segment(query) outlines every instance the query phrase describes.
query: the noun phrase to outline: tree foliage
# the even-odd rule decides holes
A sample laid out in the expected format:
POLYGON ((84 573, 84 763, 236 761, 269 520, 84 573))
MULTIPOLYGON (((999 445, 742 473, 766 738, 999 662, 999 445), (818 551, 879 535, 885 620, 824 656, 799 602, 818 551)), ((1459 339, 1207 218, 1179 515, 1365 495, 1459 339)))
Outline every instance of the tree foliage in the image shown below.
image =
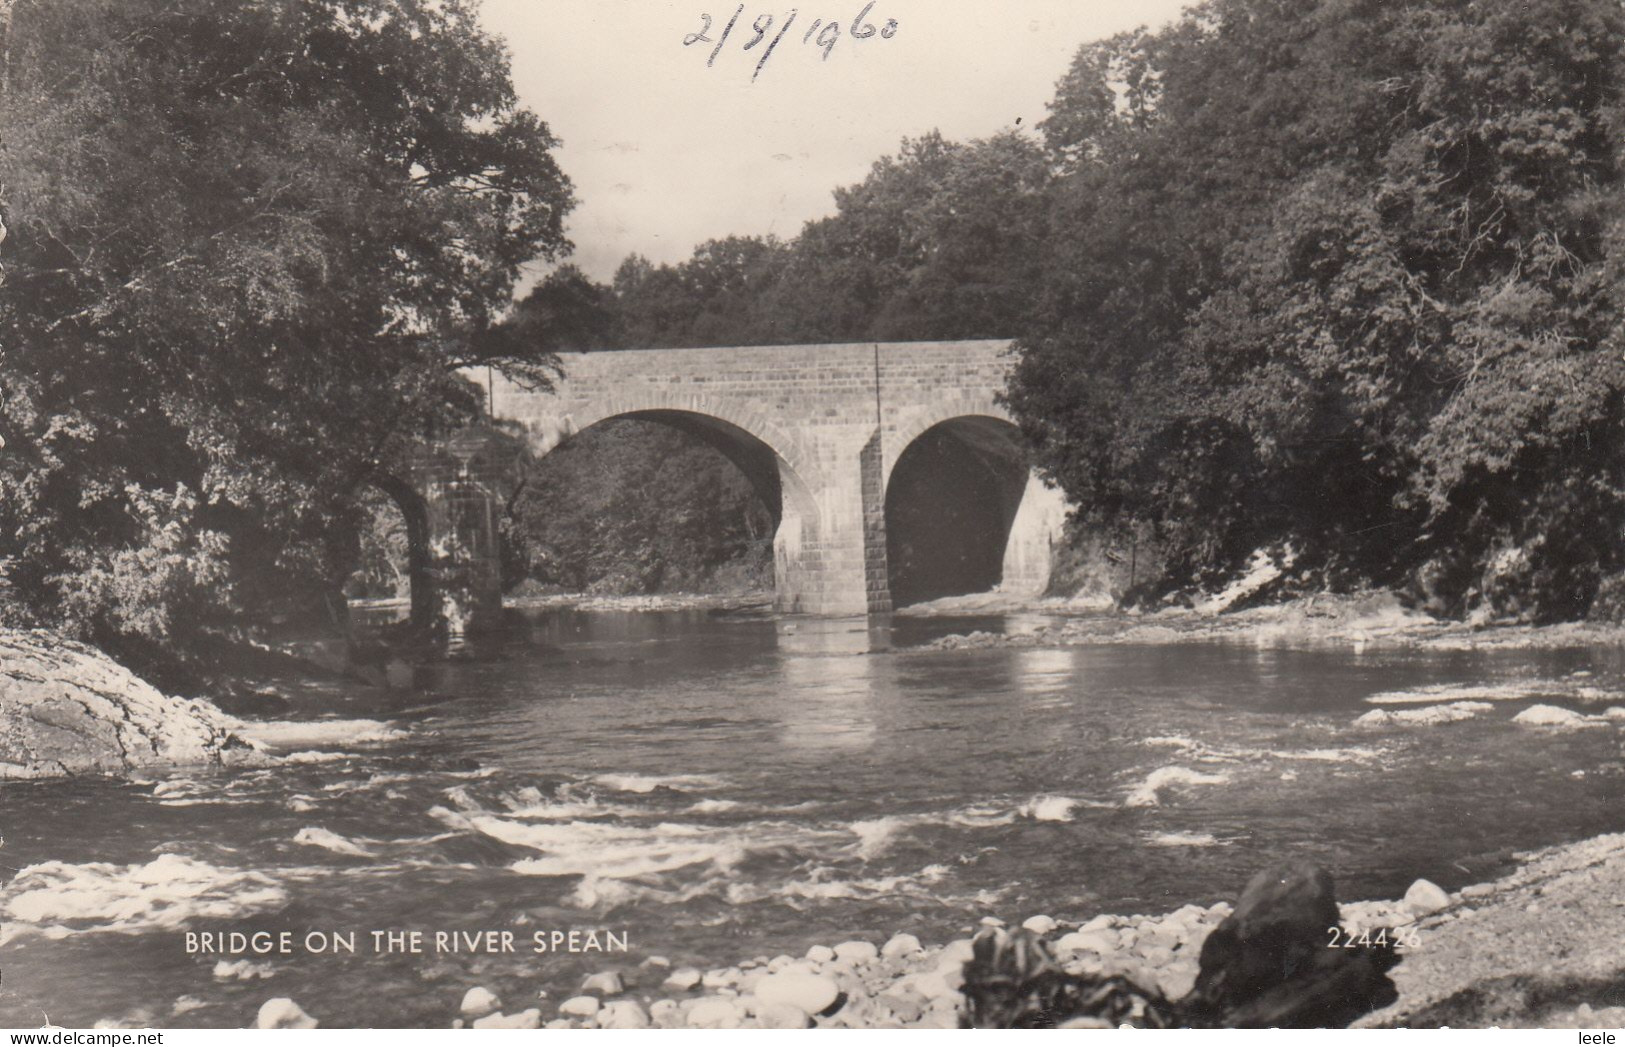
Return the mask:
POLYGON ((576 592, 631 594, 772 586, 772 517, 739 469, 700 439, 658 423, 621 419, 594 426, 542 459, 532 469, 506 523, 508 584, 576 592))
POLYGON ((1045 278, 1009 397, 1046 470, 1099 522, 1155 524, 1183 577, 1234 565, 1259 545, 1290 544, 1322 578, 1387 582, 1416 577, 1441 604, 1556 617, 1584 610, 1602 575, 1619 568, 1625 493, 1619 282, 1621 95, 1625 14, 1607 0, 1476 0, 1209 0, 1163 32, 1136 32, 1083 48, 1059 88, 1043 132, 1059 176, 1045 278))
POLYGON ((407 438, 472 406, 456 366, 491 362, 533 381, 546 381, 547 354, 498 328, 519 264, 567 251, 562 222, 573 201, 546 125, 516 104, 503 48, 480 30, 466 0, 12 0, 0 5, 0 268, 0 551, 16 612, 116 645, 178 641, 189 623, 220 622, 273 593, 343 577, 361 482, 407 438))
POLYGON ((676 265, 656 265, 638 254, 625 259, 609 285, 596 284, 574 267, 562 267, 540 283, 520 305, 513 322, 554 350, 643 348, 1009 337, 1022 321, 1038 274, 1032 247, 1047 237, 1049 165, 1035 138, 1012 130, 971 144, 950 142, 934 131, 903 142, 898 155, 877 160, 864 182, 835 190, 836 214, 807 224, 795 240, 737 236, 702 243, 688 260, 676 265))

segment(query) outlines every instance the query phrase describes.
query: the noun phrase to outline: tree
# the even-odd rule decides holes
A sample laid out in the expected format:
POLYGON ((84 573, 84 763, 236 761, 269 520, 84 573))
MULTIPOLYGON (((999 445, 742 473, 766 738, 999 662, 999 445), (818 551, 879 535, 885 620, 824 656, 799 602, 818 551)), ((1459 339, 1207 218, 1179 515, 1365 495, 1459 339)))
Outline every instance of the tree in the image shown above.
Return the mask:
POLYGON ((456 367, 487 362, 534 382, 547 380, 546 350, 514 341, 497 325, 520 263, 561 256, 572 190, 551 156, 556 142, 543 122, 517 106, 502 45, 482 33, 466 0, 284 0, 225 5, 198 0, 10 0, 0 24, 0 210, 10 234, 0 247, 0 437, 0 556, 18 614, 121 648, 174 647, 208 622, 227 622, 278 593, 333 585, 350 567, 361 483, 415 434, 469 410, 474 402, 456 367))
POLYGON ((1474 603, 1541 617, 1581 612, 1605 573, 1618 569, 1625 507, 1618 294, 1607 232, 1619 219, 1622 12, 1604 0, 1445 2, 1210 0, 1165 31, 1133 33, 1083 50, 1060 86, 1045 132, 1053 160, 1064 172, 1046 281, 1009 397, 1048 472, 1102 523, 1148 521, 1159 529, 1184 577, 1233 565, 1259 544, 1292 544, 1325 579, 1388 582, 1426 576, 1443 606, 1458 610, 1474 603))

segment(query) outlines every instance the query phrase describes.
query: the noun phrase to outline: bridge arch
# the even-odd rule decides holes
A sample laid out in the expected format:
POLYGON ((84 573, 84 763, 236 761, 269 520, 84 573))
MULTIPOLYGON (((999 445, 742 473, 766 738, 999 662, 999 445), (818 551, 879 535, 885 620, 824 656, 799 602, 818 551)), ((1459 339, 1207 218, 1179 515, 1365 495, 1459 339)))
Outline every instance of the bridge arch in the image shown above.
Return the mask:
POLYGON ((884 504, 889 592, 897 605, 994 589, 1029 594, 1041 593, 1048 585, 1050 554, 1065 517, 1064 501, 1034 475, 1018 426, 991 398, 966 398, 935 403, 907 418, 887 443, 884 504))
POLYGON ((645 395, 575 404, 550 430, 532 433, 532 454, 542 457, 599 424, 621 418, 665 425, 700 439, 727 458, 744 475, 771 515, 773 527, 776 600, 782 609, 799 611, 798 596, 807 587, 798 575, 805 571, 809 555, 816 559, 821 522, 818 497, 795 463, 801 444, 760 412, 733 409, 695 396, 645 395))
POLYGON ((391 473, 374 473, 365 483, 380 491, 394 504, 404 520, 407 538, 407 571, 410 599, 410 617, 414 626, 425 627, 431 624, 438 609, 437 600, 430 577, 430 529, 429 510, 426 499, 412 484, 391 473))

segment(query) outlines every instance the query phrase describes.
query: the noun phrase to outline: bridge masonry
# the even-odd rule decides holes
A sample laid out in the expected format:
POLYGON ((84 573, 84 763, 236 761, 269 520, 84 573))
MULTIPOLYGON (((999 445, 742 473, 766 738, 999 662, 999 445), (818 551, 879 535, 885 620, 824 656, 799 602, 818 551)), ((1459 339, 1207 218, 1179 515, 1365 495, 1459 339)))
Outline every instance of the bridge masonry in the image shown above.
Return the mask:
MULTIPOLYGON (((532 455, 541 456, 598 422, 624 416, 667 424, 705 439, 737 464, 779 516, 775 536, 776 605, 782 611, 829 615, 882 613, 892 609, 887 562, 886 495, 899 459, 914 441, 937 426, 963 426, 972 443, 1026 467, 1009 414, 995 401, 1010 366, 1007 340, 652 350, 562 354, 563 377, 553 392, 535 392, 498 377, 489 391, 494 421, 515 428, 532 455)), ((1029 472, 1008 520, 1002 590, 1039 593, 1047 586, 1051 546, 1057 539, 1067 509, 1060 495, 1029 472)), ((495 546, 464 527, 463 544, 495 558, 495 546)), ((465 505, 454 513, 463 521, 479 514, 465 505)))

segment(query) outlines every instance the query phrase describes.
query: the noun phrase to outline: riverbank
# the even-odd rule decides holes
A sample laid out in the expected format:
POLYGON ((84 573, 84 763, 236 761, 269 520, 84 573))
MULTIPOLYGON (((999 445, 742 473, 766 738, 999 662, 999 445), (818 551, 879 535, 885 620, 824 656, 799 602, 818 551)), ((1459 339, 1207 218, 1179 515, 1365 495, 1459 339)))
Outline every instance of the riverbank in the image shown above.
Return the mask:
POLYGON ((639 595, 605 595, 581 593, 565 593, 531 596, 507 597, 504 602, 505 606, 525 610, 567 609, 589 611, 628 612, 652 612, 686 610, 735 611, 762 608, 771 609, 774 597, 772 591, 749 591, 741 593, 670 593, 639 595))
POLYGON ((934 602, 900 612, 911 616, 940 617, 973 612, 964 608, 976 606, 987 613, 1026 614, 1043 619, 1027 628, 1001 634, 980 631, 944 636, 926 646, 933 649, 1056 646, 1087 644, 1155 644, 1207 641, 1223 641, 1286 645, 1331 644, 1367 648, 1404 648, 1442 650, 1550 650, 1625 643, 1625 626, 1580 622, 1545 625, 1440 619, 1408 607, 1394 593, 1378 592, 1352 595, 1325 594, 1232 612, 1207 608, 1171 608, 1152 613, 1080 614, 1067 600, 992 599, 999 594, 934 602))
MULTIPOLYGON (((1625 922, 1625 833, 1523 854, 1518 868, 1502 878, 1449 892, 1420 880, 1400 899, 1342 903, 1342 927, 1353 935, 1397 928, 1403 960, 1392 973, 1399 998, 1355 1023, 1362 1027, 1477 1027, 1604 1028, 1625 1025, 1625 976, 1618 950, 1625 922)), ((481 1028, 952 1028, 958 1023, 964 962, 970 957, 972 927, 964 927, 965 936, 943 944, 923 945, 913 934, 813 945, 802 957, 760 955, 723 969, 673 968, 660 956, 629 970, 608 969, 587 977, 578 996, 512 1008, 483 987, 470 988, 458 1008, 448 1003, 448 1024, 481 1028)), ((1021 924, 1039 934, 1069 974, 1118 974, 1174 1000, 1194 985, 1201 942, 1231 912, 1230 902, 1194 903, 1160 915, 1100 915, 1080 923, 1061 923, 1040 913, 1021 924)), ((271 1000, 261 1012, 262 1024, 285 1023, 303 1012, 286 1000, 271 1000)), ((1005 926, 997 917, 986 917, 983 925, 1005 926)))

